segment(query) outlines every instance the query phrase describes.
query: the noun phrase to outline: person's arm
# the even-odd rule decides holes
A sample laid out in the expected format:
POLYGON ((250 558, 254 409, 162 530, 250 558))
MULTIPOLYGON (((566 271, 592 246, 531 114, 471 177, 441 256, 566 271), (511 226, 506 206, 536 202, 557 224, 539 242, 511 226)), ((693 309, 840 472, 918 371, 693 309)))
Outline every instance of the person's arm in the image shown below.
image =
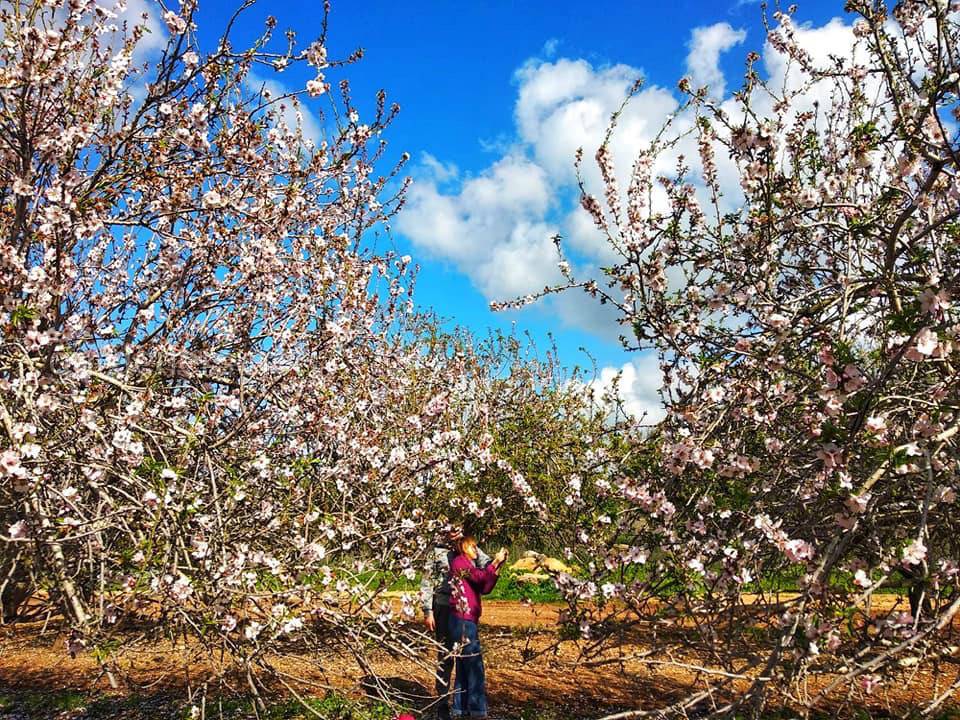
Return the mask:
POLYGON ((434 557, 429 557, 423 569, 420 586, 421 605, 425 622, 430 629, 433 630, 435 622, 433 615, 433 598, 435 587, 436 562, 434 557))
POLYGON ((500 563, 495 561, 484 568, 479 568, 472 562, 460 555, 454 562, 456 576, 471 584, 481 595, 490 593, 497 582, 500 563))
POLYGON ((424 572, 421 579, 419 591, 421 602, 421 607, 425 616, 432 611, 433 590, 434 590, 432 582, 426 572, 424 572))
POLYGON ((481 595, 489 594, 494 588, 498 580, 499 565, 495 563, 492 563, 482 570, 485 574, 483 579, 483 583, 478 589, 481 595))
POLYGON ((476 563, 480 568, 485 568, 490 565, 493 559, 484 552, 478 547, 477 549, 478 555, 476 563))
POLYGON ((484 579, 484 585, 478 590, 482 594, 489 594, 494 589, 499 577, 499 570, 505 562, 507 557, 507 552, 506 548, 502 548, 498 553, 484 569, 485 571, 489 571, 484 579))

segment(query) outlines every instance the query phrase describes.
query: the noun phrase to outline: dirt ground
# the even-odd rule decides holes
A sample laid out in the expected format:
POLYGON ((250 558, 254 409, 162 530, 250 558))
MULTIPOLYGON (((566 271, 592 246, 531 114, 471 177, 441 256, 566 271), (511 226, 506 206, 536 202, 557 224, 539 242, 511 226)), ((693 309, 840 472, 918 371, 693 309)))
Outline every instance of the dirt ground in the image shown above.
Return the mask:
MULTIPOLYGON (((555 644, 559 607, 546 605, 527 606, 518 602, 494 601, 485 603, 481 626, 490 701, 497 718, 519 718, 524 710, 550 708, 556 718, 595 718, 626 710, 650 710, 663 707, 704 688, 708 676, 692 668, 696 665, 708 665, 708 661, 676 651, 660 651, 664 636, 631 636, 629 642, 584 662, 572 643, 555 644)), ((40 636, 38 625, 0 627, 0 688, 13 692, 48 689, 109 690, 105 678, 99 676, 95 661, 87 655, 71 658, 65 650, 65 639, 55 628, 40 636)), ((320 695, 327 687, 350 693, 362 692, 370 672, 407 697, 423 696, 420 706, 427 702, 431 680, 428 661, 417 667, 409 661, 380 656, 364 673, 351 657, 309 655, 292 648, 287 654, 270 658, 273 665, 301 691, 320 695)), ((865 709, 874 717, 903 717, 933 695, 942 693, 960 677, 960 653, 956 652, 934 671, 930 666, 905 669, 895 681, 881 685, 868 696, 860 692, 835 699, 830 712, 841 718, 865 709)), ((146 693, 181 688, 196 682, 190 665, 174 664, 183 651, 166 643, 137 646, 122 657, 121 666, 130 683, 122 692, 146 693)), ((887 610, 898 599, 893 596, 878 598, 879 610, 887 610)), ((817 683, 794 689, 798 697, 817 692, 817 683)), ((944 708, 960 706, 960 692, 955 692, 944 708)))

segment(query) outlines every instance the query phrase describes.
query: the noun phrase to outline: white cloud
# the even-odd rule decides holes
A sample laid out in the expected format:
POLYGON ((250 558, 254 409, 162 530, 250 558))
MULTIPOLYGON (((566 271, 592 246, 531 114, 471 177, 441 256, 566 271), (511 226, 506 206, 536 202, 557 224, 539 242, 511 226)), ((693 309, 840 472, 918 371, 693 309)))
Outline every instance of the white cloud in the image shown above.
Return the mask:
POLYGON ((124 11, 118 14, 117 25, 127 22, 128 32, 136 25, 143 25, 146 31, 136 47, 133 59, 134 64, 142 63, 154 57, 156 53, 164 48, 168 41, 168 34, 161 17, 162 12, 158 4, 149 0, 128 0, 124 11))
POLYGON ((541 51, 542 57, 550 58, 555 56, 560 44, 560 40, 557 38, 550 38, 545 42, 541 51))
MULTIPOLYGON (((581 278, 614 259, 613 249, 579 205, 574 160, 578 148, 584 148, 583 179, 588 192, 602 196, 602 182, 593 155, 606 136, 612 114, 620 108, 631 86, 643 74, 639 68, 621 64, 598 67, 583 59, 535 57, 516 70, 515 133, 510 141, 499 140, 486 148, 499 158, 473 176, 426 154, 395 226, 425 253, 456 265, 489 300, 506 300, 543 289, 544 285, 560 280, 551 236, 560 231, 581 278)), ((680 105, 672 89, 647 84, 624 108, 609 146, 622 194, 638 152, 646 147, 680 105)), ((744 41, 745 33, 725 22, 692 30, 685 67, 697 84, 709 84, 711 93, 721 98, 727 87, 719 63, 720 56, 744 41)), ((539 307, 544 311, 557 313, 563 322, 609 338, 625 331, 615 323, 609 305, 602 308, 577 292, 556 297, 539 307)), ((853 40, 850 27, 836 19, 821 27, 796 27, 796 37, 823 64, 830 54, 849 55, 853 40)), ((721 209, 728 212, 742 201, 737 169, 722 151, 717 158, 719 180, 724 197, 721 209)), ((764 49, 764 65, 773 87, 794 86, 802 80, 768 41, 764 49)), ((696 138, 690 133, 655 163, 655 173, 671 174, 680 153, 694 163, 697 157, 696 138)), ((773 100, 759 92, 751 104, 760 113, 770 111, 773 100)), ((729 97, 721 103, 731 122, 736 122, 740 109, 729 97)), ((679 133, 692 127, 692 116, 675 118, 674 130, 679 133)), ((662 188, 654 187, 653 206, 659 210, 666 203, 662 188)))
POLYGON ((443 194, 438 187, 438 181, 449 177, 452 171, 438 162, 426 162, 424 171, 415 181, 408 194, 407 207, 396 221, 396 227, 432 256, 451 261, 472 280, 488 298, 507 298, 526 293, 561 280, 551 239, 558 228, 544 221, 553 197, 544 168, 519 155, 509 155, 500 159, 479 175, 463 180, 457 194, 443 194), (438 166, 443 177, 437 176, 438 166))
MULTIPOLYGON (((823 67, 831 64, 831 56, 850 59, 853 55, 854 37, 851 25, 846 25, 841 18, 833 18, 823 26, 814 27, 802 25, 795 27, 795 37, 798 44, 808 52, 816 64, 823 67)), ((799 89, 804 78, 799 72, 791 72, 791 62, 787 56, 778 52, 767 42, 763 55, 764 65, 773 87, 784 86, 794 90, 799 89)), ((810 107, 814 101, 825 99, 814 95, 810 97, 810 107)))
POLYGON ((598 376, 591 384, 598 397, 604 393, 610 391, 614 384, 618 379, 618 394, 621 400, 623 409, 628 415, 645 424, 654 424, 663 419, 665 413, 660 395, 660 389, 662 385, 662 376, 657 357, 654 353, 646 352, 639 355, 619 368, 605 367, 599 372, 598 376))
MULTIPOLYGON (((324 136, 324 130, 320 121, 301 100, 292 97, 288 97, 283 100, 274 104, 273 108, 281 122, 291 129, 295 128, 299 120, 304 138, 318 145, 324 136)), ((289 95, 293 90, 277 80, 269 79, 250 73, 247 78, 247 84, 255 92, 266 91, 272 100, 289 95)))
MULTIPOLYGON (((575 181, 573 158, 579 147, 591 155, 602 142, 612 115, 620 106, 634 82, 642 76, 642 70, 622 64, 604 68, 595 68, 585 60, 560 59, 554 62, 529 61, 515 74, 519 87, 515 116, 519 138, 536 160, 549 172, 554 183, 568 185, 575 181)), ((643 90, 635 101, 628 106, 621 120, 623 127, 630 126, 630 132, 620 133, 627 167, 644 136, 649 139, 654 128, 648 126, 647 117, 658 122, 676 107, 676 101, 668 91, 654 86, 643 90)), ((591 170, 592 163, 588 163, 585 170, 591 170)))
POLYGON ((606 238, 604 234, 596 225, 591 215, 584 210, 582 206, 578 205, 564 217, 564 240, 567 246, 574 248, 585 256, 606 262, 613 262, 616 258, 616 252, 606 238))
MULTIPOLYGON (((531 60, 515 73, 518 90, 515 112, 517 138, 512 144, 495 147, 502 156, 476 176, 460 177, 460 185, 445 193, 440 186, 458 178, 456 168, 425 154, 396 227, 429 255, 453 262, 491 300, 505 300, 543 289, 545 285, 561 282, 553 236, 562 231, 586 262, 608 261, 613 257, 606 241, 579 206, 562 207, 575 193, 574 153, 582 146, 592 152, 602 141, 610 119, 642 71, 625 65, 597 68, 583 60, 558 59, 554 62, 531 60)), ((627 109, 621 122, 628 131, 617 137, 615 153, 627 168, 641 143, 650 139, 666 115, 676 109, 676 100, 664 88, 650 87, 627 109)), ((596 320, 598 313, 587 309, 592 301, 579 295, 575 300, 559 299, 550 306, 565 322, 579 324, 588 319, 596 320)), ((596 170, 589 161, 583 168, 592 186, 600 181, 596 170)), ((618 329, 587 327, 596 333, 616 337, 618 329)), ((604 320, 610 320, 611 313, 603 311, 604 320)))
POLYGON ((445 164, 440 161, 430 153, 424 152, 421 159, 422 164, 436 182, 441 184, 458 178, 460 172, 453 162, 445 164))
POLYGON ((742 43, 746 37, 746 32, 741 29, 734 29, 729 23, 721 22, 709 26, 697 27, 692 31, 686 63, 687 70, 695 87, 708 87, 710 96, 722 98, 725 92, 725 80, 719 65, 719 59, 721 54, 742 43))
MULTIPOLYGON (((112 54, 119 52, 135 26, 143 26, 145 31, 135 47, 131 64, 138 66, 155 58, 160 50, 165 47, 169 39, 166 27, 161 18, 162 11, 159 5, 152 0, 112 0, 101 4, 96 12, 96 17, 103 18, 105 32, 97 38, 99 47, 112 54)), ((52 16, 45 12, 37 16, 32 16, 34 23, 51 23, 55 28, 62 29, 65 25, 70 14, 70 8, 64 3, 52 10, 52 16)), ((86 17, 88 22, 95 17, 88 9, 86 17)), ((0 21, 0 32, 5 31, 5 24, 0 21)))

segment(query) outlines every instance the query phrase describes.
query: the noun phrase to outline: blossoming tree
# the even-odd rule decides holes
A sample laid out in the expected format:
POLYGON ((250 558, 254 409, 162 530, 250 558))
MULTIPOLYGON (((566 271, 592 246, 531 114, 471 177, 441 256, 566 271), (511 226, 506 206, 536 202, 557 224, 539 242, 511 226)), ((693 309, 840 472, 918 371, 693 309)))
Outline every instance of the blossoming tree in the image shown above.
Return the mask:
POLYGON ((41 611, 63 613, 70 653, 93 652, 112 681, 119 682, 123 647, 145 626, 148 636, 185 640, 185 662, 199 654, 211 668, 190 689, 198 698, 238 679, 256 695, 265 683, 294 686, 275 662, 277 649, 291 642, 354 654, 365 668, 371 646, 419 660, 428 637, 402 622, 418 604, 408 594, 398 606, 378 595, 394 580, 413 577, 427 545, 451 517, 482 514, 508 502, 538 513, 529 485, 493 444, 499 423, 555 385, 561 399, 579 392, 576 385, 560 385, 549 365, 526 362, 514 341, 481 349, 470 337, 443 334, 433 319, 413 311, 411 258, 367 251, 366 234, 385 226, 403 198, 398 166, 387 166, 381 134, 396 113, 381 93, 371 119, 362 122, 346 81, 330 84, 345 64, 327 60, 323 36, 303 50, 269 51, 273 20, 251 49, 234 49, 228 30, 212 54, 202 55, 194 44, 192 2, 162 14, 170 37, 154 64, 134 61, 148 19, 122 20, 123 3, 17 0, 0 8, 0 303, 0 592, 4 621, 41 611), (304 62, 317 71, 304 90, 276 97, 257 87, 254 70, 271 71, 304 62), (312 96, 322 137, 305 137, 296 115, 302 95, 312 96), (480 479, 493 473, 503 481, 495 493, 485 491, 480 479))
MULTIPOLYGON (((667 418, 639 448, 634 466, 618 468, 598 489, 617 503, 566 549, 592 571, 589 578, 560 577, 586 647, 598 649, 619 637, 624 625, 679 614, 693 630, 676 643, 665 633, 653 661, 701 667, 703 684, 671 709, 677 712, 711 698, 715 713, 747 710, 759 714, 772 696, 805 708, 882 689, 921 667, 937 673, 956 652, 960 605, 958 451, 957 297, 960 292, 960 87, 960 9, 955 2, 905 0, 890 11, 885 3, 854 0, 850 50, 821 63, 797 41, 791 11, 777 14, 767 40, 789 68, 788 82, 768 84, 749 56, 744 87, 724 103, 683 81, 687 102, 636 159, 623 190, 611 154, 617 118, 596 157, 605 188, 598 200, 583 183, 582 203, 619 258, 598 278, 575 279, 551 292, 578 287, 618 308, 631 346, 659 354, 667 418), (906 599, 889 613, 870 610, 874 592, 897 587, 906 599), (739 178, 739 188, 724 187, 723 176, 739 178)), ((933 685, 925 706, 930 713, 960 687, 955 671, 933 685)))

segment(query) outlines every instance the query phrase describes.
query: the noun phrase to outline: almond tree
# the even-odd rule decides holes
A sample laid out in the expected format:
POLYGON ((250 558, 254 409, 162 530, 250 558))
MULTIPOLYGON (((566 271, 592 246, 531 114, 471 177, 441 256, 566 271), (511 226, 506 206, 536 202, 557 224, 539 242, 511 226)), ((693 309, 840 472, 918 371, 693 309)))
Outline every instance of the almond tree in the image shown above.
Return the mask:
POLYGON ((522 476, 493 445, 496 428, 523 397, 534 403, 548 385, 577 401, 588 419, 592 406, 577 384, 560 386, 551 365, 527 361, 514 343, 483 350, 468 336, 443 334, 434 320, 413 310, 411 258, 367 250, 369 234, 384 229, 402 200, 401 163, 388 166, 382 134, 397 111, 380 93, 372 118, 362 120, 345 81, 330 83, 347 63, 327 60, 324 35, 302 50, 270 51, 274 20, 251 49, 234 49, 228 29, 212 54, 195 47, 192 2, 162 12, 170 39, 154 64, 134 64, 146 22, 121 23, 122 4, 18 0, 0 9, 4 38, 0 53, 0 585, 5 621, 39 612, 62 614, 69 653, 93 652, 114 684, 121 680, 119 658, 127 644, 149 638, 182 639, 183 661, 202 660, 211 669, 190 681, 198 703, 224 685, 258 695, 264 686, 296 688, 278 664, 278 653, 295 641, 322 664, 322 652, 350 653, 369 670, 371 649, 404 655, 431 673, 426 635, 409 621, 418 603, 410 593, 394 604, 379 594, 398 578, 414 579, 424 552, 446 523, 516 502, 529 513, 540 512, 522 476), (277 98, 260 89, 255 75, 303 62, 317 71, 306 87, 277 98), (308 95, 323 136, 306 138, 296 115, 308 95), (490 493, 480 481, 490 471, 509 481, 490 493))
MULTIPOLYGON (((940 674, 944 657, 955 653, 960 606, 958 452, 957 298, 960 293, 960 96, 960 8, 953 2, 907 0, 894 6, 857 0, 846 4, 855 17, 849 53, 822 66, 797 42, 791 12, 777 13, 767 40, 790 64, 789 82, 770 85, 749 56, 744 87, 725 103, 681 81, 687 101, 659 136, 638 156, 622 190, 610 148, 617 118, 596 157, 604 183, 602 200, 583 188, 582 203, 619 257, 602 278, 575 279, 551 292, 577 287, 618 308, 631 347, 659 354, 667 419, 638 447, 633 467, 622 467, 599 487, 617 504, 566 550, 592 570, 589 578, 561 577, 586 649, 603 648, 627 624, 672 611, 694 629, 676 642, 664 634, 653 660, 701 668, 703 683, 669 710, 678 713, 709 698, 716 715, 749 710, 758 716, 771 697, 803 709, 883 691, 919 668, 940 674), (904 601, 890 614, 871 612, 872 594, 886 586, 900 588, 904 601), (724 192, 717 168, 733 169, 741 187, 724 192)), ((955 670, 932 688, 925 709, 931 713, 960 687, 955 670)))

